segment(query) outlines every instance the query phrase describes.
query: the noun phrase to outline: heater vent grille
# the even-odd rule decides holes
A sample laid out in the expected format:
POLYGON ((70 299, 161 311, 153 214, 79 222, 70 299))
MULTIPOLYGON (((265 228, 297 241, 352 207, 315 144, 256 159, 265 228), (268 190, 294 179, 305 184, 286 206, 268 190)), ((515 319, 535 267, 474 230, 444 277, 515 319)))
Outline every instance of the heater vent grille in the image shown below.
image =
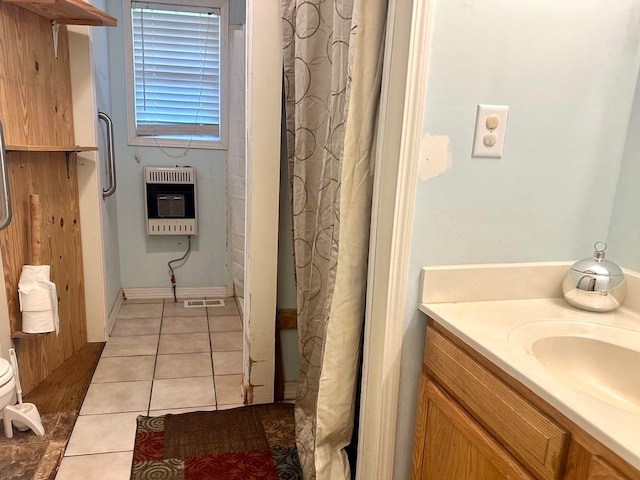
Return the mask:
POLYGON ((145 210, 147 235, 197 235, 197 212, 196 175, 194 167, 145 167, 144 177, 145 181, 145 210))
POLYGON ((184 301, 184 308, 210 307, 224 307, 224 300, 218 299, 207 300, 201 299, 195 299, 193 300, 188 300, 184 301))
POLYGON ((148 167, 145 169, 146 177, 146 182, 150 184, 194 184, 195 182, 194 169, 189 167, 172 167, 168 168, 158 167, 148 167))

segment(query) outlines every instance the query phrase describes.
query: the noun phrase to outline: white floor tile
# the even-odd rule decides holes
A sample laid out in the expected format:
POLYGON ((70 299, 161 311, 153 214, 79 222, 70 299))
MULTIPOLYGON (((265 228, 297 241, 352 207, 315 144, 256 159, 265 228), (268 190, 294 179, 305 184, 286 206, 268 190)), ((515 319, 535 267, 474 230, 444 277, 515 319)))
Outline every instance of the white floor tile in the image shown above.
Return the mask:
POLYGON ((207 317, 206 316, 182 317, 163 317, 161 334, 202 333, 208 333, 208 328, 207 317))
POLYGON ((155 318, 135 318, 137 319, 121 318, 117 319, 111 332, 110 336, 150 335, 155 335, 159 334, 160 330, 161 319, 159 317, 155 318))
POLYGON ((236 332, 215 332, 211 333, 211 343, 213 351, 239 351, 243 350, 243 334, 240 330, 236 332))
POLYGON ((242 404, 242 390, 241 392, 242 375, 218 375, 214 377, 216 392, 217 406, 226 405, 233 405, 242 404))
POLYGON ((152 381, 133 381, 131 382, 97 383, 91 384, 87 392, 85 399, 81 408, 80 415, 85 415, 109 413, 119 413, 145 411, 148 409, 152 381))
POLYGON ((137 416, 146 412, 151 416, 242 407, 241 387, 242 373, 242 325, 234 299, 228 298, 225 307, 208 308, 208 321, 204 309, 186 308, 181 303, 154 301, 128 301, 122 306, 110 338, 95 373, 56 480, 128 480, 130 473, 133 446, 137 416))
POLYGON ((156 355, 159 335, 140 335, 138 336, 129 336, 111 337, 108 341, 102 353, 102 357, 131 356, 156 355))
POLYGON ((147 356, 119 357, 102 357, 99 362, 92 379, 92 383, 116 382, 142 380, 153 380, 154 366, 156 358, 153 354, 147 356))
POLYGON ((163 303, 143 304, 137 304, 139 303, 131 304, 127 303, 122 305, 118 313, 117 318, 160 318, 163 313, 163 303))
POLYGON ((208 333, 189 333, 187 334, 178 334, 160 335, 160 342, 158 352, 158 354, 193 353, 199 353, 210 352, 210 339, 208 333))
POLYGON ((209 316, 209 326, 211 332, 226 332, 243 331, 243 326, 241 320, 239 316, 209 316))
POLYGON ((138 298, 134 299, 124 299, 123 301, 123 305, 132 304, 163 304, 165 300, 164 298, 138 298))
POLYGON ((239 312, 235 302, 229 301, 225 301, 225 305, 217 307, 207 307, 207 313, 209 317, 214 316, 238 316, 239 312))
POLYGON ((184 304, 184 301, 191 300, 198 300, 204 298, 201 296, 177 296, 177 303, 172 295, 164 298, 164 302, 167 304, 172 303, 184 304))
POLYGON ((199 316, 206 316, 206 312, 204 308, 185 308, 183 302, 175 303, 170 301, 165 303, 163 313, 163 318, 172 317, 199 316))
POLYGON ((213 376, 211 353, 193 353, 191 354, 176 354, 158 355, 156 363, 155 376, 156 379, 180 378, 190 377, 213 376))
POLYGON ((213 378, 209 377, 197 377, 193 378, 167 379, 154 380, 153 384, 153 388, 149 410, 173 409, 178 408, 215 405, 215 398, 213 378))
POLYGON ((214 375, 221 375, 242 374, 243 368, 243 351, 234 351, 230 352, 212 352, 214 375))
POLYGON ((130 476, 133 456, 133 451, 127 452, 112 453, 70 457, 63 458, 55 480, 129 480, 130 476))
POLYGON ((78 417, 64 455, 71 456, 101 453, 120 452, 133 450, 135 441, 136 419, 138 415, 145 415, 145 411, 138 412, 117 414, 87 415, 78 417))

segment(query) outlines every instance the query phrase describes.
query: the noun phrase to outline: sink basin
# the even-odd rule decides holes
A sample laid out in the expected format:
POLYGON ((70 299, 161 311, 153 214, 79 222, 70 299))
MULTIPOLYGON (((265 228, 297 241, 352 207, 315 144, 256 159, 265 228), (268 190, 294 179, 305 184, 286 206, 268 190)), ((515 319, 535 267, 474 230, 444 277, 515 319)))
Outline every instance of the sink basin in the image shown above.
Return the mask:
POLYGON ((640 415, 640 331, 590 322, 550 320, 523 324, 513 329, 509 336, 509 343, 518 348, 523 349, 545 369, 547 373, 589 395, 628 412, 640 415))

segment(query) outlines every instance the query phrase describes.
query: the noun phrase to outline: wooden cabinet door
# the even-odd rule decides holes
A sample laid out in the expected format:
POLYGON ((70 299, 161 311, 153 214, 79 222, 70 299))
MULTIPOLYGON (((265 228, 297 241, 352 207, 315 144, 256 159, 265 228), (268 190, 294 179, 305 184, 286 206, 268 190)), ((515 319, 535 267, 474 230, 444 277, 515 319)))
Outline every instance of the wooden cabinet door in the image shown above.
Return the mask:
POLYGON ((523 467, 452 399, 444 393, 423 374, 421 379, 416 426, 416 434, 414 446, 412 480, 490 480, 517 479, 530 480, 534 479, 523 467))
POLYGON ((580 444, 575 441, 571 443, 567 465, 564 480, 630 480, 625 476, 599 456, 593 454, 580 444))
POLYGON ((597 456, 591 456, 588 480, 629 480, 601 458, 597 456))

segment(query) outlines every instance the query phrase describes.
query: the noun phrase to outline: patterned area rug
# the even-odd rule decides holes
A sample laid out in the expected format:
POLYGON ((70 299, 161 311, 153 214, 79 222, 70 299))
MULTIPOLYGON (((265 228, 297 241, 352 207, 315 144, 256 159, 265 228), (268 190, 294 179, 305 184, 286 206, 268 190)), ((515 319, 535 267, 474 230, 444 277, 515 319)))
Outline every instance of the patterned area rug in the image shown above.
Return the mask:
POLYGON ((297 480, 302 479, 295 443, 294 405, 290 404, 268 404, 209 412, 197 412, 157 417, 138 416, 131 480, 254 480, 297 480))

